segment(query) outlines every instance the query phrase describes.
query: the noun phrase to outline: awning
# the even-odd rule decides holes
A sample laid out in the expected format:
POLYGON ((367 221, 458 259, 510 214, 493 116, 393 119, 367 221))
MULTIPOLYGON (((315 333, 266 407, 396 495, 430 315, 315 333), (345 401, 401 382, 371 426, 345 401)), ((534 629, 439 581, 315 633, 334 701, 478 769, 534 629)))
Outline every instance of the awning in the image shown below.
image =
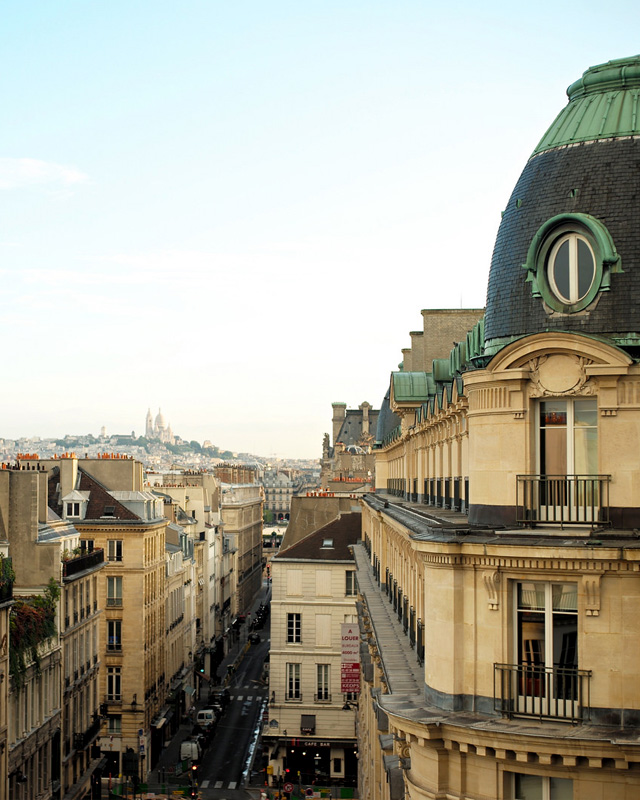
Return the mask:
POLYGON ((316 715, 301 714, 301 718, 300 729, 302 735, 310 735, 315 734, 316 722, 316 715))
POLYGON ((184 688, 184 692, 190 696, 193 696, 195 693, 195 689, 189 685, 185 685, 184 688))
POLYGON ((157 720, 154 724, 155 729, 161 729, 166 722, 167 721, 165 717, 161 717, 161 718, 157 720))

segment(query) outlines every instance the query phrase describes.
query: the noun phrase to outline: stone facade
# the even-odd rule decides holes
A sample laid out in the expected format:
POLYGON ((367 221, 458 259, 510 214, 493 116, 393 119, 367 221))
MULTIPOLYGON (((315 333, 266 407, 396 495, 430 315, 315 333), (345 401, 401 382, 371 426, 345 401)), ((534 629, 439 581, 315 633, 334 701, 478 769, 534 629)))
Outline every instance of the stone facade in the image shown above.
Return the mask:
POLYGON ((357 625, 355 603, 355 565, 348 547, 359 539, 360 513, 348 513, 292 544, 288 544, 286 535, 280 551, 271 561, 272 582, 269 705, 269 722, 262 734, 268 750, 274 785, 278 785, 278 779, 300 775, 300 783, 306 784, 331 782, 353 784, 356 777, 356 749, 355 709, 350 707, 356 696, 341 691, 341 626, 345 623, 352 624, 357 637, 357 625))
POLYGON ((570 101, 526 166, 503 217, 492 261, 486 314, 450 352, 417 369, 424 342, 412 336, 417 351, 404 356, 410 370, 392 374, 386 415, 376 461, 376 495, 363 498, 363 544, 355 547, 360 589, 360 615, 365 651, 359 721, 361 731, 360 792, 373 800, 445 797, 566 800, 635 798, 640 792, 640 758, 635 749, 640 711, 636 609, 640 604, 638 520, 640 410, 637 301, 639 230, 629 222, 639 201, 632 177, 640 163, 635 116, 630 111, 640 83, 639 57, 592 68, 569 91, 570 101), (380 632, 380 598, 393 609, 398 634, 405 637, 417 690, 403 685, 395 650, 380 632), (585 111, 601 108, 597 121, 585 111), (584 141, 568 141, 582 129, 584 141))

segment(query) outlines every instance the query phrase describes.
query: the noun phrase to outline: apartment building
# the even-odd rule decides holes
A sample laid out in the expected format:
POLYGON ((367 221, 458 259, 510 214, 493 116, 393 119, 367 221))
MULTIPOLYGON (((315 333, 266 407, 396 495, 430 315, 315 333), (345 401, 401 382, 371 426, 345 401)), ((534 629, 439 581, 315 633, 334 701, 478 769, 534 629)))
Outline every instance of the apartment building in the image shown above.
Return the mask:
POLYGON ((42 466, 20 458, 18 463, 0 471, 0 492, 2 499, 3 538, 7 539, 15 573, 13 621, 10 639, 11 654, 8 741, 9 798, 84 798, 90 796, 93 786, 99 786, 104 765, 97 744, 101 723, 98 686, 100 669, 98 579, 105 562, 101 549, 89 554, 82 549, 79 531, 69 522, 48 512, 48 475, 42 466))
POLYGON ((161 736, 156 731, 167 692, 165 643, 166 579, 165 532, 167 523, 162 499, 145 490, 142 464, 130 458, 105 454, 95 459, 80 459, 72 455, 31 463, 47 471, 50 511, 61 519, 71 523, 79 533, 82 547, 87 554, 103 550, 106 563, 98 581, 97 607, 105 611, 100 617, 100 640, 103 644, 99 697, 104 720, 100 743, 103 757, 106 761, 105 773, 114 777, 123 772, 122 756, 129 747, 135 754, 139 778, 143 779, 158 756, 161 736))
POLYGON ((10 632, 9 621, 10 611, 13 604, 13 587, 15 576, 9 552, 8 540, 1 540, 0 545, 0 707, 0 800, 8 800, 8 711, 10 663, 9 658, 9 636, 10 632))
POLYGON ((239 614, 248 614, 254 600, 262 585, 262 536, 264 495, 261 485, 256 484, 221 484, 221 505, 222 527, 227 553, 233 552, 234 556, 232 569, 234 574, 231 584, 234 593, 230 595, 231 621, 239 614))
POLYGON ((280 551, 271 561, 272 586, 269 703, 269 722, 263 733, 274 785, 280 785, 288 776, 307 784, 335 783, 355 785, 357 774, 357 756, 355 710, 359 692, 358 667, 354 667, 360 657, 349 652, 349 661, 343 659, 343 641, 351 644, 359 639, 356 610, 355 564, 349 548, 360 539, 360 513, 345 513, 326 525, 289 545, 286 535, 280 551))
POLYGON ((214 474, 199 470, 173 470, 166 474, 148 473, 146 485, 151 491, 171 500, 181 510, 177 513, 191 519, 191 524, 176 516, 176 521, 192 539, 196 565, 195 588, 195 601, 196 641, 193 656, 194 660, 203 660, 222 649, 221 599, 219 587, 220 563, 223 559, 223 548, 220 535, 220 483, 214 474))
POLYGON ((433 358, 430 367, 394 372, 379 423, 375 495, 363 499, 362 544, 356 546, 363 653, 363 688, 358 715, 361 735, 360 793, 371 800, 445 797, 564 800, 630 800, 640 794, 638 631, 640 548, 637 537, 639 518, 640 341, 638 192, 640 56, 592 67, 568 89, 568 103, 536 146, 504 210, 491 264, 485 316, 448 353, 433 358), (399 649, 409 655, 396 662, 399 649))

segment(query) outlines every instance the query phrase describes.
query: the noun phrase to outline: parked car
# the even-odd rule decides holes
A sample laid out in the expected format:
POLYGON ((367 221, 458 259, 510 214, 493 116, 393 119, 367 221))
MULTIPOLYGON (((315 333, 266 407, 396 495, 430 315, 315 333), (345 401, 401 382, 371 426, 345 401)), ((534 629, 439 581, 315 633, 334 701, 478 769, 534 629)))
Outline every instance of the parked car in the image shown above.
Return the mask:
POLYGON ((251 633, 248 638, 248 641, 252 644, 257 644, 261 642, 261 639, 258 633, 251 633))
POLYGON ((209 699, 212 705, 221 707, 224 711, 230 702, 230 694, 228 688, 210 689, 209 695, 209 699))

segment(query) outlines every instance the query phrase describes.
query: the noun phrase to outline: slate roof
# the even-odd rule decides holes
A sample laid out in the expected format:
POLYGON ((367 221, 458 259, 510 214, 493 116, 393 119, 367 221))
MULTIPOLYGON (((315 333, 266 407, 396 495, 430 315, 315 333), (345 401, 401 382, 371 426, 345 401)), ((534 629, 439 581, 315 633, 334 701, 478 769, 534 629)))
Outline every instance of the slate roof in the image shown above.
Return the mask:
POLYGON ((346 513, 336 519, 292 545, 285 550, 281 550, 273 560, 282 560, 286 559, 324 561, 354 561, 353 556, 348 547, 361 540, 361 513, 346 513), (322 546, 328 540, 332 540, 332 546, 322 546))
POLYGON ((636 123, 633 131, 625 97, 638 94, 640 83, 640 55, 590 69, 569 90, 570 102, 549 130, 524 168, 504 212, 494 248, 488 285, 484 332, 486 352, 491 353, 515 338, 547 331, 559 331, 611 338, 616 345, 640 342, 640 195, 638 179, 640 172, 640 138, 636 123), (610 290, 600 291, 595 301, 584 312, 563 314, 546 311, 541 297, 534 296, 524 265, 534 237, 544 223, 564 213, 589 215, 605 226, 620 258, 619 266, 611 276, 610 290), (593 111, 607 107, 607 116, 593 116, 593 111))
MULTIPOLYGON (((345 446, 358 444, 361 440, 363 433, 363 412, 359 409, 351 409, 346 411, 345 419, 343 420, 336 442, 342 442, 345 446)), ((379 410, 369 409, 368 415, 369 421, 369 431, 370 435, 375 435, 378 420, 379 410)))
MULTIPOLYGON (((118 520, 141 521, 140 517, 127 508, 109 493, 105 486, 78 467, 78 474, 79 478, 78 485, 74 488, 83 492, 89 492, 89 500, 86 514, 83 521, 98 520, 107 516, 106 511, 109 507, 108 518, 118 520)), ((51 471, 48 481, 48 505, 58 516, 62 517, 62 506, 58 491, 59 481, 59 471, 56 466, 51 471)))

